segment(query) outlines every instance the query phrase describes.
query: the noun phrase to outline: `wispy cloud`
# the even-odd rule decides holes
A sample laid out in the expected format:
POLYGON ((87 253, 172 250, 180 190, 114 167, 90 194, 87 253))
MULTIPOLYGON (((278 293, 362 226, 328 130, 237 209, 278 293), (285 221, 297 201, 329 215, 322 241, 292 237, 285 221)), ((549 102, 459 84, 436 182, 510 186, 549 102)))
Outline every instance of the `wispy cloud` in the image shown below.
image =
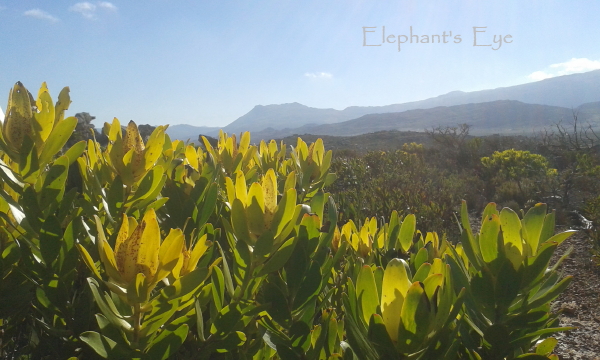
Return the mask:
POLYGON ((49 21, 54 23, 59 21, 59 19, 44 11, 40 9, 36 8, 37 9, 32 9, 24 12, 23 15, 26 16, 49 21))
POLYGON ((592 60, 585 58, 572 58, 571 60, 564 62, 550 65, 546 70, 540 71, 536 71, 527 76, 533 81, 537 81, 558 76, 585 72, 600 69, 600 61, 596 60, 592 60))
POLYGON ((98 5, 100 8, 104 8, 104 9, 112 11, 116 11, 117 9, 117 7, 113 4, 109 2, 103 1, 102 1, 98 3, 98 5))
POLYGON ((105 1, 101 1, 96 3, 86 2, 81 2, 77 3, 69 8, 69 11, 75 12, 81 14, 85 18, 90 19, 94 19, 96 16, 97 10, 100 9, 107 11, 111 11, 113 12, 117 11, 117 7, 113 4, 105 1))
POLYGON ((324 72, 318 72, 310 73, 308 72, 303 75, 306 77, 312 79, 332 79, 333 77, 334 76, 330 73, 324 72))

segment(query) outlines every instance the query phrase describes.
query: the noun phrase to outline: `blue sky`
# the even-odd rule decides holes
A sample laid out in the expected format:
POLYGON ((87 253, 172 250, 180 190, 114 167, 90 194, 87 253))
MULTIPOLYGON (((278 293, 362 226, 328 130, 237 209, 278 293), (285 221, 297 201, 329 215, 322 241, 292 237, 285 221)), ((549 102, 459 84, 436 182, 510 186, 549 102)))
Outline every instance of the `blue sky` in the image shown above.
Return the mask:
POLYGON ((17 81, 22 81, 34 95, 43 81, 47 82, 52 95, 56 97, 63 86, 69 86, 73 102, 69 114, 86 111, 97 117, 96 127, 116 116, 123 122, 133 119, 139 124, 188 124, 200 126, 224 126, 258 105, 298 102, 313 107, 342 109, 351 105, 374 106, 419 100, 456 90, 471 91, 520 84, 548 77, 600 68, 600 1, 489 1, 481 0, 443 1, 367 1, 349 0, 205 1, 163 0, 131 1, 0 0, 0 107, 5 108, 9 89, 17 81), (410 35, 410 25, 418 37, 453 33, 446 43, 404 43, 398 52, 398 36, 410 35), (494 35, 512 41, 495 50, 488 46, 473 46, 474 27, 483 27, 477 35, 478 45, 492 44, 494 35), (381 44, 384 25, 387 40, 397 42, 381 44), (456 34, 461 36, 461 43, 454 43, 456 34))

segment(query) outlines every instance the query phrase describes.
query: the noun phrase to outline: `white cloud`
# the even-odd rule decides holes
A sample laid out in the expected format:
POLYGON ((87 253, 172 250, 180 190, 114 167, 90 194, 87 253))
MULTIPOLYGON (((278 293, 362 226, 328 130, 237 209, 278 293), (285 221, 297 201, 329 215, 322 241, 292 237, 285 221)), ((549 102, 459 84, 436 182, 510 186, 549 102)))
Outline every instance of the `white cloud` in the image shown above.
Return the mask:
POLYGON ((309 73, 308 72, 304 74, 304 76, 313 79, 329 79, 333 78, 333 75, 330 73, 325 72, 321 72, 309 73))
POLYGON ((70 7, 69 10, 75 12, 79 13, 84 17, 90 19, 94 17, 94 14, 96 10, 96 5, 93 4, 89 2, 80 2, 70 7))
POLYGON ((103 1, 102 1, 98 3, 98 6, 107 10, 116 11, 117 9, 117 7, 113 4, 109 2, 103 1))
POLYGON ((572 58, 571 60, 564 62, 550 65, 546 71, 537 71, 530 74, 528 78, 534 81, 537 81, 558 76, 580 73, 600 69, 600 61, 596 60, 592 60, 585 58, 572 58))
POLYGON ((95 4, 90 2, 81 2, 77 3, 69 8, 70 11, 79 13, 84 17, 88 19, 95 19, 97 11, 98 8, 109 11, 116 11, 117 7, 113 4, 109 2, 104 1, 100 1, 95 4))
POLYGON ((553 77, 554 75, 549 74, 543 71, 537 71, 527 76, 532 80, 537 81, 542 80, 553 77))
POLYGON ((4 120, 4 116, 5 116, 3 112, 1 106, 0 108, 0 122, 3 122, 4 120))
POLYGON ((51 22, 57 22, 60 20, 59 19, 44 11, 36 8, 37 9, 33 9, 26 11, 25 11, 23 15, 26 16, 44 20, 47 20, 51 22))

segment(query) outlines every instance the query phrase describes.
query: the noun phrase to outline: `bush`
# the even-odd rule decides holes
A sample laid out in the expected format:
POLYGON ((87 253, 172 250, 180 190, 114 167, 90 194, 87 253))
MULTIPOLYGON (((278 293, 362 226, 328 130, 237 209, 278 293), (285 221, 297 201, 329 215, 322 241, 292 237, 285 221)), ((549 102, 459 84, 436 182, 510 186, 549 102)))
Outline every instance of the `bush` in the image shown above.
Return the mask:
MULTIPOLYGON (((387 222, 373 217, 358 225, 350 220, 339 223, 338 205, 324 189, 334 184, 335 175, 329 172, 332 156, 320 139, 310 145, 299 139, 291 151, 273 141, 252 146, 249 132, 238 138, 221 133, 215 147, 204 138, 204 150, 167 137, 164 126, 156 127, 145 142, 136 124, 130 121, 124 133, 117 119, 103 127, 109 143, 105 148, 93 140, 81 141, 61 151, 77 124, 77 118, 62 116, 70 98, 64 91, 55 106, 44 84, 33 107, 31 94, 18 82, 12 90, 1 139, 0 188, 0 356, 5 358, 216 359, 453 359, 462 358, 511 359, 524 356, 541 339, 534 358, 557 358, 551 353, 556 341, 543 339, 560 330, 548 306, 568 285, 570 277, 562 278, 549 262, 555 248, 573 232, 554 234, 554 217, 541 203, 531 208, 521 220, 512 210, 497 211, 494 203, 485 208, 480 232, 471 231, 465 202, 461 208, 460 243, 454 245, 436 233, 417 230, 417 216, 392 211, 387 222), (82 188, 65 188, 70 164, 79 166, 82 188)), ((396 180, 388 169, 413 164, 400 171, 418 199, 422 185, 412 176, 431 175, 417 154, 370 154, 357 170, 380 175, 383 186, 396 180)), ((445 183, 438 176, 427 188, 445 183)), ((442 213, 438 206, 430 214, 442 213)))

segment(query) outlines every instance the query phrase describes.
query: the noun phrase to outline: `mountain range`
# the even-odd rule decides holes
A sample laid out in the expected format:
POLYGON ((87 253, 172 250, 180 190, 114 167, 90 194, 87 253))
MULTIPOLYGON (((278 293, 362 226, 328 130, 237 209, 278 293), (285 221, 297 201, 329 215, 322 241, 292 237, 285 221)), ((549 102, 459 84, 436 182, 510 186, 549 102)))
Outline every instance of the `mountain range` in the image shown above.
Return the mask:
MULTIPOLYGON (((313 108, 298 103, 258 106, 223 128, 226 133, 238 133, 251 130, 253 139, 278 138, 294 134, 337 135, 354 135, 383 130, 420 131, 427 128, 465 123, 472 125, 472 134, 504 133, 522 134, 541 129, 559 121, 572 119, 574 113, 579 113, 579 118, 595 126, 600 124, 600 69, 584 73, 561 76, 530 83, 507 87, 470 92, 455 91, 425 100, 381 106, 352 106, 342 110, 313 108)), ((219 132, 219 127, 196 127, 189 125, 175 125, 166 130, 172 138, 197 140, 198 134, 215 136, 219 132)))

